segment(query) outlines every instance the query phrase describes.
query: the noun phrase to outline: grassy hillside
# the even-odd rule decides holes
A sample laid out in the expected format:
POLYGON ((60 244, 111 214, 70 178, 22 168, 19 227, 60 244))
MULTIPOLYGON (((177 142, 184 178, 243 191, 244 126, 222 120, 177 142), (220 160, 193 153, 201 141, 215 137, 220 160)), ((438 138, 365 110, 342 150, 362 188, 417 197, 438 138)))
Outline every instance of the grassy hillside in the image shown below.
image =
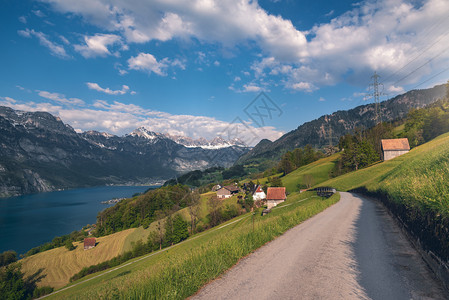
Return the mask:
POLYGON ((319 184, 329 179, 329 172, 332 170, 341 154, 338 153, 331 156, 324 158, 318 160, 305 166, 301 167, 281 178, 283 184, 287 189, 288 193, 299 191, 298 184, 302 186, 306 184, 304 180, 304 176, 312 175, 313 181, 312 185, 319 184))
MULTIPOLYGON (((157 222, 153 222, 146 230, 142 227, 138 227, 127 236, 124 243, 123 252, 131 250, 134 243, 140 240, 146 241, 151 231, 156 231, 157 222)), ((205 219, 209 212, 208 209, 208 199, 217 194, 214 192, 208 192, 201 195, 199 214, 198 218, 200 220, 198 225, 204 225, 207 223, 205 219)), ((231 197, 222 201, 223 206, 230 205, 235 205, 238 209, 242 208, 237 204, 237 196, 231 197)), ((183 208, 174 214, 181 214, 186 221, 190 223, 191 219, 187 208, 183 208)), ((164 224, 164 220, 162 220, 162 224, 164 224)))
POLYGON ((318 186, 332 186, 342 191, 346 191, 362 187, 366 188, 369 191, 384 191, 398 199, 402 199, 413 198, 422 203, 435 201, 441 198, 440 204, 446 203, 441 208, 446 207, 449 202, 449 196, 447 178, 449 155, 449 133, 441 136, 427 143, 413 149, 408 153, 391 160, 380 163, 373 166, 343 175, 323 182, 318 186))
MULTIPOLYGON (((45 268, 43 274, 47 276, 43 280, 39 282, 38 286, 51 286, 55 288, 59 288, 69 283, 69 279, 83 268, 109 260, 118 255, 131 250, 134 243, 140 240, 146 241, 150 232, 156 231, 157 222, 152 222, 146 230, 141 226, 137 228, 133 228, 102 237, 97 238, 98 244, 95 248, 88 251, 83 251, 83 243, 73 243, 76 247, 74 251, 69 251, 64 247, 60 247, 31 256, 21 260, 23 266, 23 270, 26 275, 32 274, 41 268, 45 268)), ((201 195, 201 201, 199 213, 200 225, 203 225, 207 223, 205 219, 208 213, 207 200, 216 193, 210 192, 201 195)), ((234 205, 240 209, 241 208, 237 203, 237 198, 236 196, 223 200, 223 206, 230 205, 234 205)), ((175 213, 182 215, 184 219, 190 222, 190 216, 186 207, 175 213)), ((162 225, 164 224, 164 220, 162 220, 162 225)))
POLYGON ((114 257, 123 252, 123 247, 126 237, 136 229, 129 229, 107 236, 97 238, 98 245, 95 248, 85 251, 83 247, 83 242, 73 243, 76 247, 74 251, 69 251, 64 247, 55 248, 26 258, 20 261, 22 264, 22 270, 26 275, 30 275, 44 267, 43 275, 47 275, 37 284, 40 286, 51 286, 56 288, 60 288, 68 283, 70 278, 84 267, 106 261, 114 257))
POLYGON ((240 259, 299 223, 338 201, 339 195, 326 199, 312 197, 312 193, 292 193, 286 203, 273 210, 271 214, 263 217, 259 214, 254 215, 254 230, 251 213, 240 216, 217 227, 196 235, 181 243, 169 248, 133 260, 131 264, 127 263, 120 268, 104 272, 104 276, 93 274, 87 277, 88 282, 79 281, 72 284, 76 285, 49 298, 75 298, 92 299, 120 297, 125 298, 155 299, 168 298, 182 299, 195 293, 201 286, 217 277, 233 265, 240 259))

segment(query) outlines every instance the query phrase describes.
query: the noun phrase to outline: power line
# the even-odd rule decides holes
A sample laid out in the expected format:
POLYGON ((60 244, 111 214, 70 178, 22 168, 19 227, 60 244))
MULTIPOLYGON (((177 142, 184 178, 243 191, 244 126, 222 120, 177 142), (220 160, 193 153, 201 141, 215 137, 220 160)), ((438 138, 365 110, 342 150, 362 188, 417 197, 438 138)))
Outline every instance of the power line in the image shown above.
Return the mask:
MULTIPOLYGON (((449 32, 448 32, 443 35, 437 40, 432 44, 424 49, 424 50, 417 55, 411 60, 402 67, 395 72, 388 76, 385 80, 386 81, 387 81, 415 61, 420 57, 426 52, 442 40, 449 32)), ((399 80, 400 81, 403 79, 399 80)))
POLYGON ((441 25, 449 20, 444 14, 441 18, 432 25, 427 28, 427 30, 422 31, 421 37, 414 41, 414 45, 423 44, 425 45, 429 43, 424 40, 429 40, 430 34, 436 32, 435 28, 441 27, 444 31, 441 33, 434 34, 437 35, 442 35, 429 46, 425 46, 419 50, 417 55, 407 63, 399 69, 385 78, 384 81, 388 81, 392 77, 408 66, 415 61, 439 42, 449 33, 449 31, 444 30, 447 28, 444 26, 439 26, 441 25))
POLYGON ((431 80, 441 74, 449 70, 449 67, 446 68, 440 72, 429 78, 417 85, 412 89, 415 89, 425 83, 431 80))
POLYGON ((405 76, 395 82, 393 85, 395 85, 408 77, 423 67, 428 64, 436 58, 442 55, 448 48, 445 49, 433 57, 428 60, 423 64, 418 67, 405 76))

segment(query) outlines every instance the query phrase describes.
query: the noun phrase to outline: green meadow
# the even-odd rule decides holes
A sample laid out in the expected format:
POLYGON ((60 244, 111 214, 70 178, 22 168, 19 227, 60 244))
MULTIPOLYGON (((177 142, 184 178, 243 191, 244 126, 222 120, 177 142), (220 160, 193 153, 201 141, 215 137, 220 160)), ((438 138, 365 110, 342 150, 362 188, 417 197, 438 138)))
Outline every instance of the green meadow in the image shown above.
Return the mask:
POLYGON ((309 164, 301 167, 281 178, 283 184, 286 188, 287 192, 291 193, 299 190, 298 186, 305 186, 307 176, 311 176, 312 180, 312 186, 319 184, 329 179, 330 172, 334 167, 341 154, 337 153, 328 157, 323 158, 309 164))

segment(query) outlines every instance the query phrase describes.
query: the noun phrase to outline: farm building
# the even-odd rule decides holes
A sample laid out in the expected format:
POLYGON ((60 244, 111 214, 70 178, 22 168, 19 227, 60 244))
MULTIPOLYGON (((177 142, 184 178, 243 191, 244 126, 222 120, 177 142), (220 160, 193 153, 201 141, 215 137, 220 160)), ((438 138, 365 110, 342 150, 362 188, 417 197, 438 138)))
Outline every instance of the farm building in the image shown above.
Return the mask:
POLYGON ((283 202, 286 200, 286 188, 284 187, 268 187, 267 194, 267 209, 269 210, 274 207, 283 202))
POLYGON ((237 185, 231 185, 227 186, 224 186, 218 190, 217 191, 217 197, 220 199, 230 198, 233 195, 238 193, 239 191, 239 189, 237 185))
POLYGON ((382 139, 381 141, 382 155, 382 160, 384 161, 389 160, 406 153, 409 152, 410 148, 409 143, 407 138, 402 138, 398 139, 382 139))
POLYGON ((261 186, 259 185, 257 185, 254 190, 253 195, 252 193, 253 199, 254 201, 261 200, 262 200, 266 199, 266 195, 261 186))
POLYGON ((87 250, 95 247, 96 245, 96 240, 93 236, 93 238, 85 238, 84 241, 84 250, 87 250))

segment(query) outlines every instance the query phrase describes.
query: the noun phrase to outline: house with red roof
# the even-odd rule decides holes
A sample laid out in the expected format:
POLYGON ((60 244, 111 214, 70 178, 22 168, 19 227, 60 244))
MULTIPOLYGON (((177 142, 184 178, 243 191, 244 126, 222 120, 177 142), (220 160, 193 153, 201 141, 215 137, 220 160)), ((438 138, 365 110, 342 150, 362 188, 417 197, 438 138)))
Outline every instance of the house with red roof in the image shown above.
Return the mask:
POLYGON ((286 188, 284 187, 268 187, 267 192, 267 209, 269 210, 274 207, 283 202, 286 200, 286 188))
POLYGON ((96 238, 94 237, 90 238, 85 238, 84 241, 84 250, 88 250, 95 247, 96 245, 96 238))
POLYGON ((396 157, 404 154, 410 151, 410 148, 409 143, 407 138, 401 138, 397 139, 382 139, 381 141, 382 159, 384 161, 392 159, 396 157))

